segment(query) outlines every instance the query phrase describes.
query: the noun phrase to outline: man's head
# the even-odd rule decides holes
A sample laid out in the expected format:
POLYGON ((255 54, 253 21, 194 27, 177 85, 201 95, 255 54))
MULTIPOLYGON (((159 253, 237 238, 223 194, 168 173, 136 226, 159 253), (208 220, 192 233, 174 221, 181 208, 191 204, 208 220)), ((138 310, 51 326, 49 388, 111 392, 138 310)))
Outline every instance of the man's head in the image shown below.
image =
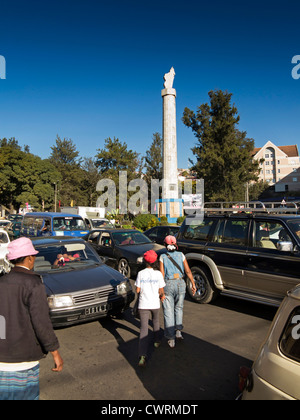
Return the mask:
POLYGON ((8 253, 7 258, 15 265, 22 265, 32 270, 34 266, 35 257, 38 253, 33 246, 32 241, 28 238, 23 237, 9 243, 8 248, 8 253))

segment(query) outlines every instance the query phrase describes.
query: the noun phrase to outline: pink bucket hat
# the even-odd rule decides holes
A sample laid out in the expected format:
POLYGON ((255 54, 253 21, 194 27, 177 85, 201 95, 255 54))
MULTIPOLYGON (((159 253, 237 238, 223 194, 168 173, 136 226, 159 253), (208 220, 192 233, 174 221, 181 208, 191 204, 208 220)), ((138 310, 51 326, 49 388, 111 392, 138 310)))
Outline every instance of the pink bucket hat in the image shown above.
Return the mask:
POLYGON ((166 237, 164 241, 166 243, 164 244, 171 245, 176 245, 177 243, 177 241, 175 237, 170 235, 166 237))
POLYGON ((176 237, 169 235, 164 240, 165 245, 169 251, 175 251, 175 249, 179 250, 178 249, 176 237))
POLYGON ((9 250, 7 257, 9 260, 13 260, 24 257, 37 255, 39 252, 35 250, 31 240, 29 238, 23 237, 18 239, 17 239, 9 243, 8 248, 8 252, 9 250))

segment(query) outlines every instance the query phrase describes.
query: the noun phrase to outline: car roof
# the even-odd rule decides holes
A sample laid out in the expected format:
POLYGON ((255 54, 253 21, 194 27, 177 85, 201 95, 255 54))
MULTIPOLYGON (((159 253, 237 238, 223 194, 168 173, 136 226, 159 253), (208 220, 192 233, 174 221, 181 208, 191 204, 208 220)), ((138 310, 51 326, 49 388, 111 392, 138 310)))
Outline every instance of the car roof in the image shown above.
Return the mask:
POLYGON ((50 212, 29 212, 31 213, 26 213, 24 217, 30 217, 34 216, 43 217, 76 217, 83 218, 79 215, 68 213, 50 212))
POLYGON ((65 242, 68 243, 72 242, 76 242, 85 243, 85 242, 82 238, 78 237, 54 236, 56 237, 37 237, 31 238, 32 241, 34 246, 41 245, 50 245, 61 244, 65 242))
MULTIPOLYGON (((213 218, 266 218, 272 220, 272 219, 276 220, 280 219, 287 220, 297 220, 297 218, 300 222, 300 215, 284 214, 271 214, 265 213, 260 213, 251 214, 245 213, 223 214, 205 214, 204 217, 213 218)), ((201 215, 189 215, 188 214, 187 219, 193 219, 193 218, 201 220, 201 215)))
POLYGON ((127 229, 111 228, 107 229, 103 228, 98 228, 90 231, 89 234, 95 232, 102 232, 106 231, 112 233, 116 232, 119 233, 137 232, 141 233, 143 233, 138 230, 132 229, 127 229))

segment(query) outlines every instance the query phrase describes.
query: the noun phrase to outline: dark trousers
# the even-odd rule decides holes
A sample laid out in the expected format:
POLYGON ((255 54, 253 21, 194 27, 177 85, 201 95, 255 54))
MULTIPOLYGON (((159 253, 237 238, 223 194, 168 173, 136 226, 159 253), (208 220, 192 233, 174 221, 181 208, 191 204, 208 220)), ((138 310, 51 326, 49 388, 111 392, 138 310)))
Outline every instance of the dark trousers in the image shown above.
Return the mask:
POLYGON ((160 342, 160 324, 159 315, 160 309, 151 310, 143 309, 139 309, 141 326, 140 332, 139 345, 139 357, 147 355, 148 348, 148 344, 149 320, 152 313, 153 326, 154 336, 154 342, 160 342))

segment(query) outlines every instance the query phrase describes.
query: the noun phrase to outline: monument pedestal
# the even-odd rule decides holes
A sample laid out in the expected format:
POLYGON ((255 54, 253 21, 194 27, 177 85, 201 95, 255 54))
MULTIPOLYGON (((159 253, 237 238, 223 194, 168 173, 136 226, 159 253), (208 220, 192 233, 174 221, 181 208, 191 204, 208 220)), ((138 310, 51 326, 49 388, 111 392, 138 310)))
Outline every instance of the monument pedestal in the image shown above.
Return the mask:
POLYGON ((183 200, 181 199, 159 199, 157 200, 156 201, 156 214, 158 219, 160 220, 163 216, 167 217, 169 223, 177 223, 177 219, 180 217, 184 216, 183 204, 183 200))

